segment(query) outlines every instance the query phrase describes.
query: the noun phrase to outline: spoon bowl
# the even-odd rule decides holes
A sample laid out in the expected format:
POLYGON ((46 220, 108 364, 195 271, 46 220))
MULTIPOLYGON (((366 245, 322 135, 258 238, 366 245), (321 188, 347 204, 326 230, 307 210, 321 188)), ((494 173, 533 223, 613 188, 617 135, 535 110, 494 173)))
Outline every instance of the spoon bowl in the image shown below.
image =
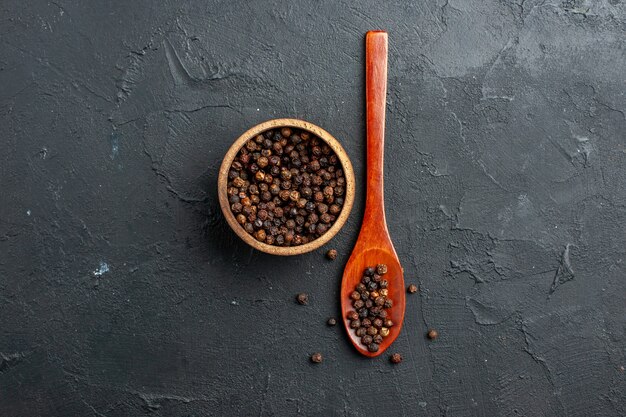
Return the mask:
POLYGON ((393 247, 389 248, 384 245, 374 246, 381 242, 374 242, 370 245, 364 245, 362 250, 356 246, 345 268, 342 282, 341 295, 342 314, 344 325, 353 344, 360 353, 369 357, 374 357, 380 355, 390 346, 400 333, 402 327, 405 307, 405 292, 403 276, 403 271, 393 247), (391 328, 388 336, 384 338, 377 352, 370 352, 355 334, 355 330, 350 328, 350 323, 347 317, 349 312, 353 310, 350 295, 359 283, 365 269, 369 266, 374 266, 381 263, 387 264, 388 272, 382 277, 390 282, 388 298, 392 300, 393 306, 388 309, 388 318, 392 320, 394 324, 391 328))

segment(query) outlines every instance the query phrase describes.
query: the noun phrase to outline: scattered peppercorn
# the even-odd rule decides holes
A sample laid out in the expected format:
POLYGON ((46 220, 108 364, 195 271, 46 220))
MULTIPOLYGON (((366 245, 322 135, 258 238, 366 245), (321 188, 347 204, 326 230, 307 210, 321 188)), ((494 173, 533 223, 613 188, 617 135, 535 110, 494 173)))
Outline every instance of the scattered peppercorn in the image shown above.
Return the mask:
MULTIPOLYGON (((246 232, 260 242, 278 246, 295 246, 308 243, 323 235, 329 230, 341 213, 344 204, 345 176, 339 159, 332 149, 319 138, 305 131, 286 127, 281 129, 269 130, 250 139, 239 151, 228 172, 227 192, 231 210, 246 232)), ((332 260, 336 258, 337 250, 328 250, 327 257, 332 260)))
POLYGON ((433 329, 430 329, 427 334, 427 337, 432 340, 437 339, 439 335, 437 330, 433 329))
POLYGON ((297 302, 301 305, 307 305, 309 299, 307 294, 305 293, 300 293, 296 296, 297 302))
POLYGON ((407 290, 408 292, 412 294, 417 292, 418 291, 418 287, 414 284, 410 284, 407 290))
POLYGON ((331 260, 335 260, 336 259, 338 254, 337 250, 333 249, 330 249, 326 254, 327 258, 331 260))
POLYGON ((390 360, 393 364, 397 364, 401 363, 403 359, 401 354, 397 353, 393 353, 395 354, 391 355, 390 360))
POLYGON ((313 363, 321 363, 323 359, 322 354, 320 353, 315 353, 311 355, 311 358, 310 358, 313 363))
POLYGON ((336 324, 337 323, 335 318, 329 318, 327 321, 327 325, 330 326, 335 326, 336 324))
POLYGON ((364 271, 362 278, 350 295, 352 301, 352 305, 355 309, 348 313, 348 317, 350 328, 354 330, 356 336, 360 338, 362 344, 365 345, 370 352, 377 352, 384 338, 390 334, 389 328, 395 324, 387 318, 388 314, 386 308, 392 307, 392 300, 388 298, 389 293, 388 289, 388 281, 382 279, 382 276, 388 272, 386 264, 379 264, 374 267, 367 267, 364 271), (384 282, 384 288, 381 286, 384 282))

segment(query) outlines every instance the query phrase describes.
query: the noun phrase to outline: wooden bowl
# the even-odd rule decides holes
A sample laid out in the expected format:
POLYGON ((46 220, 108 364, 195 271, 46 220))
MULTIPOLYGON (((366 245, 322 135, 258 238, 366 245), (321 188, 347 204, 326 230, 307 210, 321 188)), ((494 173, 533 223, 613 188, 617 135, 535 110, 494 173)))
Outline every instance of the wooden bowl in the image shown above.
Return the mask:
POLYGON ((274 255, 287 256, 302 254, 315 250, 325 244, 336 235, 346 222, 353 205, 355 193, 355 182, 353 169, 350 161, 344 149, 334 137, 320 127, 306 121, 295 119, 284 118, 266 121, 253 127, 241 135, 228 150, 220 167, 218 181, 218 196, 222 211, 229 225, 236 234, 249 245, 260 251, 274 255), (327 232, 318 238, 305 244, 296 246, 275 246, 260 242, 246 232, 236 219, 230 208, 227 195, 228 172, 236 155, 248 140, 265 131, 284 127, 289 127, 307 131, 316 136, 330 146, 337 156, 342 166, 346 180, 344 204, 340 213, 333 225, 327 232))

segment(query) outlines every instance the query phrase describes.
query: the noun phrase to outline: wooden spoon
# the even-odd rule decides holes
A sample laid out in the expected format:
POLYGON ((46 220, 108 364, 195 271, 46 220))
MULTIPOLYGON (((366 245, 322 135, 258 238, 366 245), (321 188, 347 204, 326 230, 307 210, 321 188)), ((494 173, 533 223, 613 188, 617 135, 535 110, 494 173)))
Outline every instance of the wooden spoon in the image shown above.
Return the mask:
POLYGON ((341 291, 341 305, 344 324, 352 342, 359 352, 369 357, 379 356, 390 346, 400 333, 405 311, 405 293, 403 271, 389 235, 385 218, 383 177, 384 159, 384 139, 386 100, 388 36, 385 31, 369 31, 366 35, 366 103, 367 125, 367 157, 366 204, 363 223, 356 244, 344 270, 341 291), (377 352, 370 352, 351 328, 347 316, 350 311, 354 310, 350 296, 362 278, 365 267, 386 264, 389 272, 382 278, 389 280, 389 297, 393 302, 393 306, 388 310, 388 316, 394 323, 388 336, 384 338, 377 352))

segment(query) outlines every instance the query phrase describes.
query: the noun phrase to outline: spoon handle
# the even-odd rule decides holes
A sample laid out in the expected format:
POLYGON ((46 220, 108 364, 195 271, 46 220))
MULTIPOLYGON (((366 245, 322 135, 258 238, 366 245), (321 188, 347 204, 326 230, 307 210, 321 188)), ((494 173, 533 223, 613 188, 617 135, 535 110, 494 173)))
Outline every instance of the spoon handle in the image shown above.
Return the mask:
POLYGON ((372 222, 386 227, 384 203, 384 144, 387 80, 388 35, 383 31, 369 31, 366 35, 366 106, 367 128, 367 177, 366 203, 364 225, 372 222))

